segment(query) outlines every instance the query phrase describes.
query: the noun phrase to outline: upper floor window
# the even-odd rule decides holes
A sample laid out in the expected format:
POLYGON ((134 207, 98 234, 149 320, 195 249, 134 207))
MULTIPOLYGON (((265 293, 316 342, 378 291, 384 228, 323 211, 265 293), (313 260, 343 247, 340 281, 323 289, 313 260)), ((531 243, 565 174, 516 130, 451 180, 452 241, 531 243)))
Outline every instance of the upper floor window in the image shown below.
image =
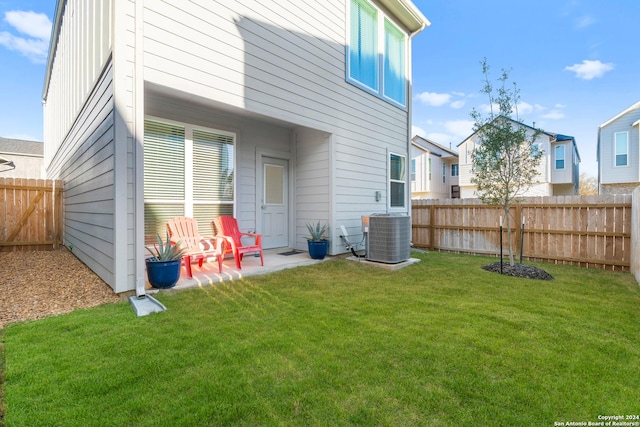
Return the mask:
POLYGON ((445 183, 446 181, 446 164, 443 163, 442 166, 442 182, 445 183))
POLYGON ((565 167, 565 146, 563 145, 559 145, 555 147, 555 169, 564 169, 565 167))
POLYGON ((617 132, 614 137, 615 139, 615 166, 628 166, 628 132, 617 132))
POLYGON ((457 164, 452 164, 451 169, 451 176, 458 176, 459 174, 459 165, 457 164))
POLYGON ((366 0, 351 0, 349 12, 349 31, 347 51, 347 81, 372 93, 402 108, 406 107, 406 35, 379 10, 366 0))
POLYGON ((390 208, 405 208, 405 176, 405 157, 397 154, 390 153, 389 162, 390 208))

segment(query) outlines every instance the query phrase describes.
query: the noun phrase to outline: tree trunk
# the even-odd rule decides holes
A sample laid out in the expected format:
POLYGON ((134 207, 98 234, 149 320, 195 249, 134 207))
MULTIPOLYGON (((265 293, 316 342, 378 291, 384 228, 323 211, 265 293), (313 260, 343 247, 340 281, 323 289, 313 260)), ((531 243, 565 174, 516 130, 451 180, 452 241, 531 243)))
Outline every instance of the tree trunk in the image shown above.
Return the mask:
POLYGON ((509 262, 510 266, 514 266, 515 262, 514 261, 513 249, 512 236, 512 230, 510 226, 510 222, 509 205, 504 205, 505 221, 506 227, 508 231, 508 242, 509 262))

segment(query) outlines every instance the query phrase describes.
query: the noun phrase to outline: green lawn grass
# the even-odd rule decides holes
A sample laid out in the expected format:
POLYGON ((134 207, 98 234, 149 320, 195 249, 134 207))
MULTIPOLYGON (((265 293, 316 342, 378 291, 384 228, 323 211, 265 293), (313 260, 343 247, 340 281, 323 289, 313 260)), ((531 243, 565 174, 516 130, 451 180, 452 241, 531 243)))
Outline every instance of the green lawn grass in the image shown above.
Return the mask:
POLYGON ((137 319, 128 303, 111 304, 5 328, 6 360, 6 426, 65 426, 339 425, 438 426, 481 425, 504 426, 554 426, 554 422, 598 421, 598 416, 640 413, 640 288, 630 274, 537 263, 556 278, 552 281, 518 279, 484 271, 480 268, 496 259, 439 253, 417 254, 421 263, 393 272, 342 259, 198 289, 161 293, 157 297, 169 310, 137 319))

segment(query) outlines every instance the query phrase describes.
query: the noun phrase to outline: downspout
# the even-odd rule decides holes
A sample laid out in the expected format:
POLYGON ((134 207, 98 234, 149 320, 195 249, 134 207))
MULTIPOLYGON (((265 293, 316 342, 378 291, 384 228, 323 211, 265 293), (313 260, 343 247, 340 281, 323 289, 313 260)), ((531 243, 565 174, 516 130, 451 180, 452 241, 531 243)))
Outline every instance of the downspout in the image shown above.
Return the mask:
POLYGON ((134 90, 133 106, 134 114, 133 134, 134 158, 134 247, 134 262, 136 295, 139 299, 145 296, 144 256, 144 150, 144 92, 143 57, 144 53, 143 44, 144 35, 143 30, 144 22, 143 18, 144 0, 137 0, 135 4, 135 39, 134 90))
POLYGON ((420 28, 410 33, 408 37, 410 48, 408 58, 407 65, 411 78, 408 82, 407 87, 407 93, 406 97, 407 101, 407 159, 410 161, 405 166, 405 187, 407 190, 405 193, 405 201, 407 208, 408 215, 411 217, 412 212, 411 205, 411 183, 410 178, 412 127, 412 78, 413 74, 412 69, 412 40, 415 36, 426 28, 428 22, 422 21, 420 28), (410 173, 406 173, 407 166, 410 173))

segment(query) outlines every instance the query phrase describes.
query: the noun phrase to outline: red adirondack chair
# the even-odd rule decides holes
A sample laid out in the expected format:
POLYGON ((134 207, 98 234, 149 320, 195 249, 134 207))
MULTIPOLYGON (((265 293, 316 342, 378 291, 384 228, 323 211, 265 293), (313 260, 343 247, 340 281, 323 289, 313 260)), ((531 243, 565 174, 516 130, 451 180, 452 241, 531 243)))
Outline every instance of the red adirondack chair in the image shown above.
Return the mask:
POLYGON ((217 236, 224 238, 226 243, 224 254, 232 253, 236 262, 236 268, 241 269, 242 254, 259 252, 262 267, 264 267, 262 245, 262 234, 240 232, 236 218, 229 216, 220 216, 211 223, 216 231, 217 236), (242 242, 242 236, 248 236, 254 240, 252 245, 247 245, 242 242))
POLYGON ((205 237, 201 236, 198 230, 197 220, 186 217, 175 217, 167 222, 167 228, 172 242, 176 242, 182 239, 181 248, 188 250, 183 258, 183 261, 189 278, 193 277, 192 272, 191 263, 197 260, 199 267, 202 267, 203 262, 206 258, 213 257, 217 258, 219 273, 221 273, 222 267, 223 254, 225 249, 225 240, 219 237, 205 237))

